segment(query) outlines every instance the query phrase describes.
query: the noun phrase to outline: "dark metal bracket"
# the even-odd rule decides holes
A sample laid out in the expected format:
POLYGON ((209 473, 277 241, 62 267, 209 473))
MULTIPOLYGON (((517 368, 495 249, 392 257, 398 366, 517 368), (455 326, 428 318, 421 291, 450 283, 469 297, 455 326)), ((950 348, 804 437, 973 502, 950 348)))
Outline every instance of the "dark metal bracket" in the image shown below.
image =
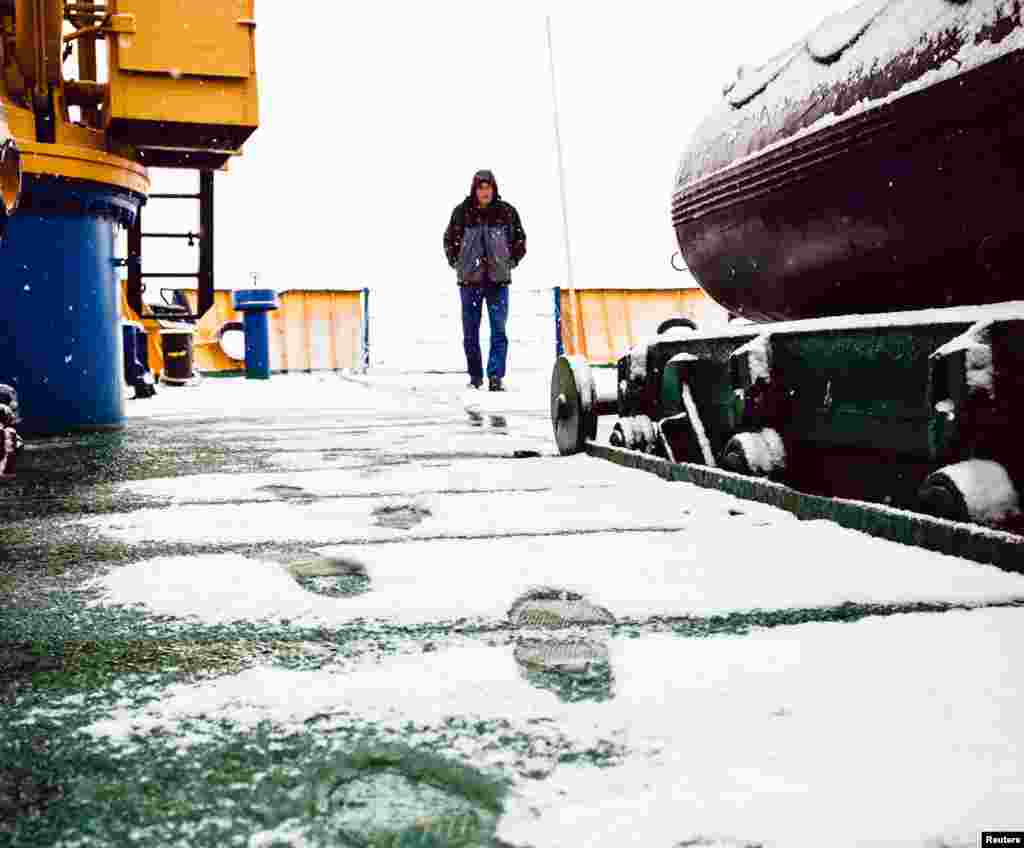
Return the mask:
POLYGON ((197 278, 198 303, 196 313, 174 316, 179 320, 199 320, 212 308, 214 297, 214 171, 202 170, 199 175, 200 189, 199 194, 151 194, 149 200, 180 199, 198 200, 200 207, 200 233, 147 233, 142 231, 142 210, 136 215, 135 222, 128 232, 128 259, 116 260, 116 264, 128 266, 127 300, 132 309, 141 317, 143 306, 142 295, 145 290, 144 278, 197 278), (186 238, 190 246, 198 242, 199 254, 199 271, 178 273, 158 272, 142 272, 143 238, 186 238))

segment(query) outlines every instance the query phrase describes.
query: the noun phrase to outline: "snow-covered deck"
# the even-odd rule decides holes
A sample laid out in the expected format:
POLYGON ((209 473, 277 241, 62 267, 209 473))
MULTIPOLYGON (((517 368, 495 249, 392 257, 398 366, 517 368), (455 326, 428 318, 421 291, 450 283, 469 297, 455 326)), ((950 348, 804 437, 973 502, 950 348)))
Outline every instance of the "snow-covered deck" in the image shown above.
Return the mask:
MULTIPOLYGON (((140 560, 94 577, 98 605, 134 604, 155 615, 210 624, 245 622, 332 632, 403 633, 393 653, 355 652, 300 671, 261 661, 238 673, 170 686, 145 708, 126 695, 87 729, 93 737, 121 745, 158 726, 189 746, 224 718, 244 728, 269 719, 280 732, 319 733, 354 719, 397 731, 410 746, 443 744, 462 762, 513 780, 496 835, 512 846, 660 846, 975 845, 979 831, 1023 826, 1024 610, 1007 604, 1024 599, 1024 576, 867 537, 826 522, 799 522, 786 512, 583 457, 557 458, 549 434, 547 373, 511 375, 508 395, 482 398, 485 421, 476 427, 464 413, 464 379, 456 376, 278 377, 267 383, 220 379, 132 404, 132 416, 175 427, 185 424, 267 457, 267 469, 138 480, 112 488, 140 508, 80 519, 93 534, 140 551, 140 560), (584 639, 606 654, 611 677, 605 698, 571 701, 533 681, 516 660, 516 647, 538 638, 551 648, 584 639), (608 610, 616 624, 531 631, 508 622, 508 610, 520 595, 536 585, 558 588, 608 610), (315 593, 294 578, 281 545, 326 562, 342 562, 366 579, 365 592, 339 598, 315 593), (505 733, 530 739, 527 752, 486 733, 453 733, 451 722, 507 722, 505 733), (595 747, 616 752, 605 763, 562 754, 595 747), (736 619, 736 626, 707 630, 705 624, 736 619)), ((312 844, 301 820, 252 829, 248 845, 312 844)), ((51 714, 76 707, 56 701, 51 714)))

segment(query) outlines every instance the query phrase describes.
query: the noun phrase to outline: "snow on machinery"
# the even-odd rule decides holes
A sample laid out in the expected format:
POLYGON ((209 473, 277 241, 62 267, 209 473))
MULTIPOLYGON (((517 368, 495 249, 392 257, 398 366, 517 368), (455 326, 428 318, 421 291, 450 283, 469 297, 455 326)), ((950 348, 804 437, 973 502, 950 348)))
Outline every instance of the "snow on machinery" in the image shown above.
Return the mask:
MULTIPOLYGON (((679 477, 802 510, 833 518, 821 497, 858 500, 859 517, 848 513, 844 523, 872 531, 902 515, 867 502, 1008 531, 1004 540, 1024 564, 1020 542, 1024 460, 1018 434, 1024 427, 1024 299, 1017 250, 1024 236, 1019 210, 1024 188, 1024 24, 1019 0, 868 0, 836 16, 758 69, 742 69, 681 158, 671 210, 681 254, 706 293, 745 321, 711 333, 676 326, 627 352, 612 373, 574 357, 559 358, 552 379, 552 419, 560 452, 624 456, 652 455, 688 472, 679 477), (599 416, 617 414, 610 447, 594 444, 599 416)), ((928 521, 907 519, 917 530, 879 532, 914 542, 928 521)), ((975 558, 1009 561, 974 549, 975 558)))

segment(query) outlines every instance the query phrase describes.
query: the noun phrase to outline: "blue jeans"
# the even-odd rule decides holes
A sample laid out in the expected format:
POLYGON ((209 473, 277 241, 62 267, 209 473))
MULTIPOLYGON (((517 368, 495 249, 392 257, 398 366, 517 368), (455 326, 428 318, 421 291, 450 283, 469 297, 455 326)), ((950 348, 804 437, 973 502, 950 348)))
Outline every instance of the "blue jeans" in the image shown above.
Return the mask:
POLYGON ((464 342, 468 373, 472 382, 480 382, 483 378, 482 354, 479 335, 484 300, 487 304, 491 335, 491 339, 487 370, 487 377, 501 379, 505 377, 508 346, 506 328, 509 306, 509 286, 480 286, 464 285, 459 288, 461 299, 464 342))

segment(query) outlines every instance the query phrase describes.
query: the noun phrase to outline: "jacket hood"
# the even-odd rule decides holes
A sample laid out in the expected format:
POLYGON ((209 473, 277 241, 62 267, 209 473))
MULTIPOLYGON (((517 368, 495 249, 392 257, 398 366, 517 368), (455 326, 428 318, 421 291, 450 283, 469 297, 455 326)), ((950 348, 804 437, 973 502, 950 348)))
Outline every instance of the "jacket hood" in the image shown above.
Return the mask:
POLYGON ((476 202, 476 191, 480 183, 486 182, 492 184, 494 191, 494 201, 500 200, 500 196, 497 182, 492 171, 485 169, 476 172, 473 176, 470 192, 468 198, 475 206, 476 202))

